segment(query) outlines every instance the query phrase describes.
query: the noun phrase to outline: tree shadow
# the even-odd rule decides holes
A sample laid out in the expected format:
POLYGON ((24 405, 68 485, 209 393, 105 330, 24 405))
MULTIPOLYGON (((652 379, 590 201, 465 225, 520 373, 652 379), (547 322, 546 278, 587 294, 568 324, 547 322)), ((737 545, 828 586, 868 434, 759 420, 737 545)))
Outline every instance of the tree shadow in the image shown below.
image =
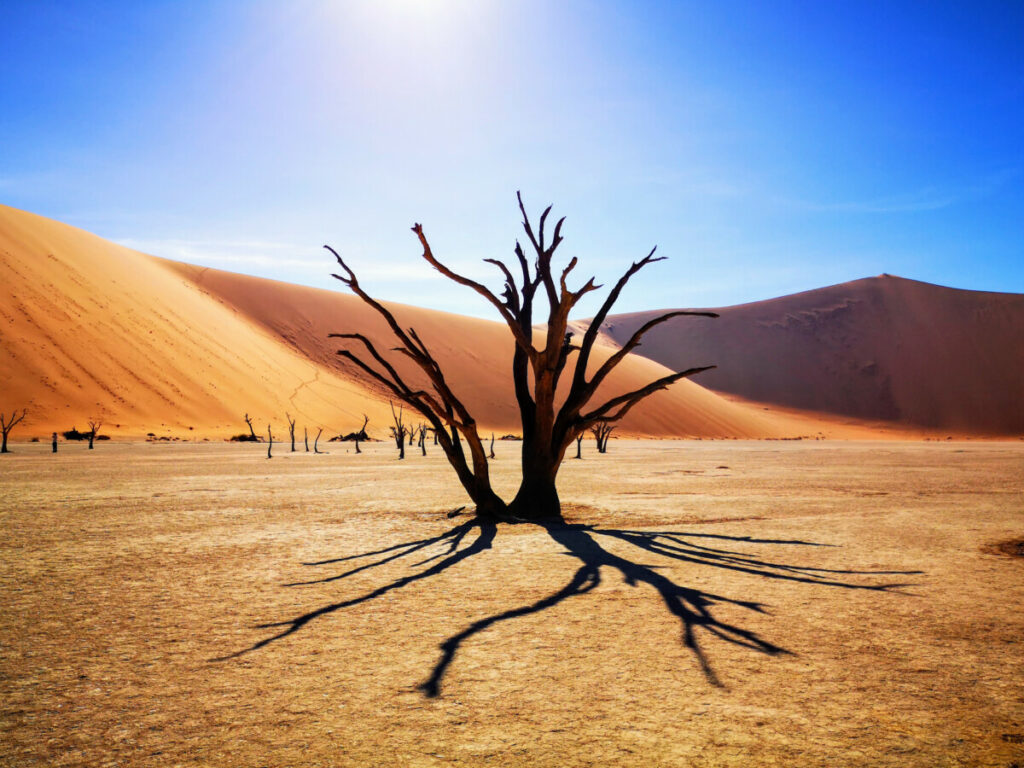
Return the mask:
POLYGON ((490 548, 496 533, 496 524, 475 519, 460 524, 437 536, 408 542, 356 555, 303 564, 315 566, 351 561, 385 554, 381 559, 353 568, 335 576, 310 581, 289 583, 283 586, 298 586, 336 581, 417 553, 423 553, 435 545, 440 545, 440 551, 415 564, 421 566, 434 562, 431 566, 415 573, 392 581, 362 595, 348 600, 332 603, 289 620, 255 625, 257 629, 281 629, 276 633, 255 643, 248 648, 211 660, 224 661, 250 653, 293 634, 315 619, 377 598, 408 585, 434 576, 470 557, 490 548), (474 528, 480 528, 477 536, 464 550, 458 548, 474 528))
MULTIPOLYGON (((441 655, 426 680, 417 687, 430 699, 440 695, 442 681, 463 643, 498 623, 545 611, 570 598, 587 594, 600 586, 604 570, 616 571, 629 586, 648 585, 657 591, 667 611, 679 620, 682 644, 691 651, 708 683, 717 687, 722 685, 701 643, 701 633, 769 656, 792 653, 749 630, 715 617, 715 605, 730 605, 765 614, 765 605, 756 601, 739 599, 680 585, 658 572, 661 566, 642 564, 609 550, 601 544, 629 545, 642 552, 672 560, 748 574, 767 579, 844 589, 895 592, 910 583, 863 583, 850 577, 918 574, 922 571, 895 571, 830 569, 776 562, 729 548, 737 544, 826 547, 831 545, 799 540, 759 538, 690 532, 607 529, 558 521, 539 524, 567 555, 579 560, 579 567, 564 586, 537 601, 479 619, 440 643, 441 655)), ((316 618, 372 600, 413 583, 431 578, 490 548, 497 532, 495 524, 474 518, 433 537, 415 540, 355 555, 303 564, 317 566, 346 563, 371 557, 379 558, 326 578, 288 583, 289 587, 332 582, 419 554, 424 558, 409 565, 420 570, 351 599, 330 604, 285 621, 256 625, 258 629, 281 629, 241 651, 213 659, 218 662, 248 654, 297 632, 316 618)))

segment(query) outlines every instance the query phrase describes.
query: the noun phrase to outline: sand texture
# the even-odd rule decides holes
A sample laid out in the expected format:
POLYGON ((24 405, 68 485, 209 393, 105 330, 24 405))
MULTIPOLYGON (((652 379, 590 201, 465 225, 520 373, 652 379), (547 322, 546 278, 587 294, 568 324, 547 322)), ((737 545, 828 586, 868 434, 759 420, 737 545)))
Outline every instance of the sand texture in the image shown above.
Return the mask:
MULTIPOLYGON (((717 309, 720 319, 677 318, 650 332, 637 352, 670 367, 695 359, 713 361, 719 367, 702 375, 701 385, 750 400, 786 407, 889 422, 913 428, 950 431, 956 434, 1024 434, 1024 295, 960 290, 884 275, 759 302, 717 309)), ((624 343, 638 326, 659 312, 643 312, 610 316, 602 330, 618 343, 624 343)))
MULTIPOLYGON (((607 455, 567 461, 560 482, 572 526, 483 528, 444 513, 467 502, 438 453, 400 462, 381 444, 365 453, 283 454, 268 462, 259 446, 113 443, 91 452, 74 445, 51 457, 44 446, 19 446, 0 472, 0 585, 4 599, 0 641, 0 764, 7 766, 698 766, 1009 766, 1024 762, 1024 560, 998 553, 991 545, 1023 534, 1024 446, 1018 443, 813 443, 612 441, 607 455)), ((515 483, 514 445, 502 444, 492 473, 504 492, 515 483)))

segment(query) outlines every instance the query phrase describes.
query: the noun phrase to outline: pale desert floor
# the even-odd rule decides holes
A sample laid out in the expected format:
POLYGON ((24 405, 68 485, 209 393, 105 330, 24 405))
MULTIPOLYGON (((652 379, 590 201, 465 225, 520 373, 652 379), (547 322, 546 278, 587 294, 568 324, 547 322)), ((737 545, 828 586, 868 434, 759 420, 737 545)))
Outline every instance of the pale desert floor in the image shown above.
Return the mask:
MULTIPOLYGON (((19 444, 0 460, 0 764, 14 766, 336 766, 353 765, 674 766, 753 765, 838 766, 1024 766, 1024 559, 992 553, 988 545, 1024 535, 1024 443, 650 442, 612 441, 608 455, 567 461, 559 483, 572 525, 554 529, 523 525, 490 530, 445 513, 467 502, 437 450, 399 462, 385 443, 372 444, 363 456, 332 444, 328 455, 283 452, 267 462, 262 446, 217 444, 101 444, 96 448, 19 444)), ((505 489, 513 482, 518 443, 499 443, 495 469, 505 489)))

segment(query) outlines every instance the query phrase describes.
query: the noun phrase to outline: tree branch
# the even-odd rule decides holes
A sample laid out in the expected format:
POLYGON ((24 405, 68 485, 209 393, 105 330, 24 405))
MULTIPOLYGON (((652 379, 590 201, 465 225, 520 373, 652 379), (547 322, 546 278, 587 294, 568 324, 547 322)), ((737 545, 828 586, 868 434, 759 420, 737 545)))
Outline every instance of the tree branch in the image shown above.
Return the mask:
POLYGON ((529 341, 525 336, 516 319, 507 306, 485 286, 471 279, 454 272, 438 260, 434 256, 420 224, 416 223, 411 229, 419 239, 424 250, 423 258, 441 273, 453 281, 472 289, 489 301, 499 312, 512 332, 516 340, 529 354, 534 355, 535 353, 529 341))
MULTIPOLYGON (((607 375, 634 349, 640 345, 640 340, 648 331, 670 319, 681 316, 689 316, 718 317, 717 313, 683 310, 669 312, 654 318, 643 325, 634 333, 626 343, 603 363, 590 381, 585 385, 585 390, 592 395, 600 385, 607 375)), ((577 372, 581 361, 577 360, 577 372)))
POLYGON ((625 286, 634 274, 648 264, 663 260, 663 257, 654 258, 654 254, 656 250, 656 245, 646 257, 632 264, 617 282, 606 298, 600 309, 593 319, 584 335, 573 378, 571 391, 575 392, 584 386, 586 377, 586 370, 592 348, 597 338, 601 326, 625 286))
POLYGON ((633 406, 654 392, 664 389, 679 380, 716 367, 714 365, 692 368, 660 378, 644 387, 611 399, 592 411, 579 417, 579 425, 585 426, 599 421, 608 422, 616 421, 624 417, 633 406), (620 410, 612 414, 607 413, 620 406, 620 410))

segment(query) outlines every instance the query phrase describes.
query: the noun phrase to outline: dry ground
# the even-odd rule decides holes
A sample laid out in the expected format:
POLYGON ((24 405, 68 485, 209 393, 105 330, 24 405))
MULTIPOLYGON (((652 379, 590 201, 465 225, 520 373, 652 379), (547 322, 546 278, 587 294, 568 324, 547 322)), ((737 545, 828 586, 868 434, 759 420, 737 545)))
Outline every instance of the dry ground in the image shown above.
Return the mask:
MULTIPOLYGON (((619 440, 607 455, 567 461, 560 484, 574 526, 485 529, 444 513, 466 502, 437 452, 398 463, 386 444, 373 444, 362 457, 332 444, 330 456, 279 453, 267 462, 260 446, 214 444, 65 446, 53 457, 47 445, 18 444, 0 460, 0 763, 13 766, 586 765, 1009 766, 1024 763, 1024 559, 999 554, 992 544, 1024 535, 1024 443, 634 442, 619 440)), ((517 443, 499 443, 496 470, 506 488, 513 481, 517 443)))

